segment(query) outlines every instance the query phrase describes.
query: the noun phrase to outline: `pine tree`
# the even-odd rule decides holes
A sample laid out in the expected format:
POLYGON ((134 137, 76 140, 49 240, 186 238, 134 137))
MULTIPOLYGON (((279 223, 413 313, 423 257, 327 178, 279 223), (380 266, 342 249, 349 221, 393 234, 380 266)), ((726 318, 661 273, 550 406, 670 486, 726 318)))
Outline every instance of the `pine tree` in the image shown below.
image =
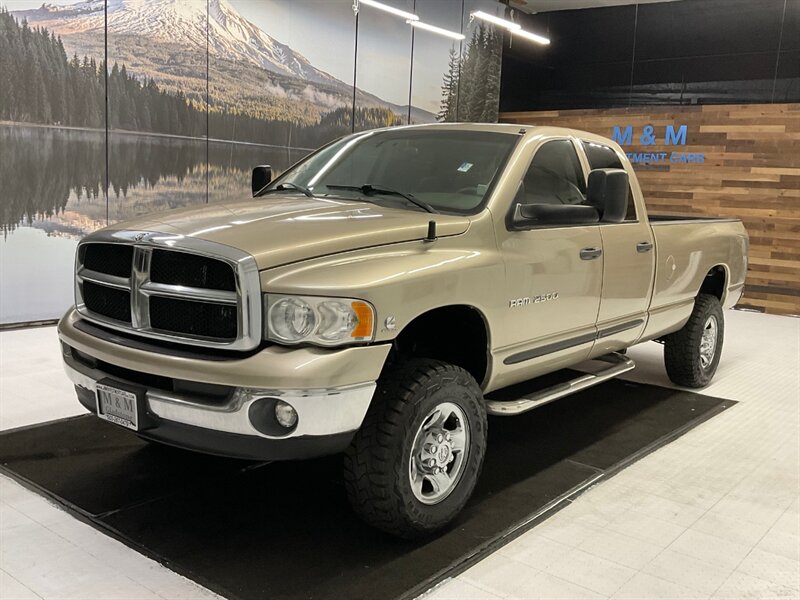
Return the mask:
POLYGON ((486 98, 486 79, 488 62, 487 57, 487 39, 488 35, 485 27, 480 23, 473 39, 472 53, 474 57, 473 72, 472 82, 470 92, 467 97, 467 108, 468 120, 473 121, 480 121, 486 98))
POLYGON ((487 38, 487 61, 485 67, 485 80, 484 103, 482 112, 479 120, 482 122, 497 122, 499 117, 498 111, 499 107, 502 55, 502 34, 494 29, 487 38))
POLYGON ((450 49, 448 65, 448 70, 443 79, 442 90, 442 98, 437 119, 442 122, 453 122, 457 120, 457 114, 456 114, 458 99, 459 77, 460 62, 458 52, 453 44, 450 49))

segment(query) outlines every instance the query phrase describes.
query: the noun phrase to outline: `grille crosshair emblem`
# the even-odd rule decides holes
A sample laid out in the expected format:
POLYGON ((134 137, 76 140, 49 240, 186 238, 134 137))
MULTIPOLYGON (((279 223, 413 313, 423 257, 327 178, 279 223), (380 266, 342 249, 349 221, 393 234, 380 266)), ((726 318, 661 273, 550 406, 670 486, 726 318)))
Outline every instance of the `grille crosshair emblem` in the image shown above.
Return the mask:
POLYGON ((135 241, 138 242, 142 241, 147 235, 148 234, 143 232, 135 235, 134 238, 135 241))

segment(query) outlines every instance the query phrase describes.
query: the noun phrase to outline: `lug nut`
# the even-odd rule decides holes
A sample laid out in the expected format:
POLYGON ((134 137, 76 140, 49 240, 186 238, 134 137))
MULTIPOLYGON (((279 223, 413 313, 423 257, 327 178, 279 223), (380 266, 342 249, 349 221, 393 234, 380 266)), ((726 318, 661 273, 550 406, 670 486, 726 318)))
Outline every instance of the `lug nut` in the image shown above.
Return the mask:
POLYGON ((449 443, 451 440, 451 434, 449 433, 447 433, 445 438, 449 443))
POLYGON ((431 454, 435 454, 438 450, 437 446, 432 444, 428 444, 425 448, 426 451, 431 454))
POLYGON ((435 459, 432 458, 427 461, 429 467, 434 467, 434 466, 436 463, 435 459))
POLYGON ((437 437, 437 441, 440 443, 442 443, 444 440, 444 436, 441 434, 440 433, 437 437))

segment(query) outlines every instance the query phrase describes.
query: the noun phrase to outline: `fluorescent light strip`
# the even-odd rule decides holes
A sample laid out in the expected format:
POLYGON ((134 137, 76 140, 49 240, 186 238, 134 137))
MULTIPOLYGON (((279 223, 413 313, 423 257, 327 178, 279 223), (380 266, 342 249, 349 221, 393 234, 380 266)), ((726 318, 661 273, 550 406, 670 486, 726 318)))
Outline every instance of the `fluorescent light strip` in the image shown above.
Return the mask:
POLYGON ((540 44, 546 45, 550 44, 550 39, 524 30, 514 30, 510 32, 516 36, 522 37, 529 40, 536 42, 540 44))
POLYGON ((471 13, 471 16, 477 18, 481 19, 515 32, 521 29, 521 26, 517 23, 500 18, 482 11, 476 11, 471 13))
POLYGON ((358 3, 370 6, 384 11, 406 19, 412 21, 418 21, 419 17, 415 14, 404 11, 374 0, 358 0, 358 3))
POLYGON ((466 38, 463 34, 444 29, 421 21, 416 21, 408 20, 405 22, 412 26, 420 28, 441 35, 457 40, 462 40, 466 38))
POLYGON ((546 37, 522 30, 521 26, 517 23, 512 22, 481 11, 474 11, 470 16, 481 19, 507 29, 513 34, 544 45, 550 44, 550 40, 546 37))

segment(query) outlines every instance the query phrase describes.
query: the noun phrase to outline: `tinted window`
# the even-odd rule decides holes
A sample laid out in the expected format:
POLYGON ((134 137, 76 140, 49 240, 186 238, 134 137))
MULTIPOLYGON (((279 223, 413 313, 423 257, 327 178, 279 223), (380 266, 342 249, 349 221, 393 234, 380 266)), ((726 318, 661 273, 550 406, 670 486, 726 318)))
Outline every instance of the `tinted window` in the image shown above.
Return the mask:
POLYGON ((622 169, 623 166, 618 156, 614 150, 607 146, 592 142, 583 141, 583 147, 588 159, 591 169, 610 168, 622 169))
MULTIPOLYGON (((594 142, 583 141, 582 144, 588 160, 591 170, 608 168, 625 169, 616 152, 611 148, 605 145, 594 142)), ((629 188, 628 203, 625 221, 636 221, 637 217, 632 189, 629 188)))
POLYGON ((523 180, 521 190, 524 194, 523 204, 579 204, 585 201, 585 179, 576 153, 573 144, 568 140, 554 140, 546 143, 538 149, 523 180))
MULTIPOLYGON (((519 139, 517 134, 483 131, 428 128, 400 129, 363 132, 346 137, 322 149, 288 171, 271 184, 271 189, 283 183, 294 183, 311 189, 316 196, 364 196, 359 190, 342 190, 340 186, 359 187, 367 184, 409 194, 444 212, 471 213, 479 208, 500 168, 519 139)), ((404 202, 395 195, 375 193, 368 198, 372 201, 404 209, 420 210, 411 203, 404 202)))

